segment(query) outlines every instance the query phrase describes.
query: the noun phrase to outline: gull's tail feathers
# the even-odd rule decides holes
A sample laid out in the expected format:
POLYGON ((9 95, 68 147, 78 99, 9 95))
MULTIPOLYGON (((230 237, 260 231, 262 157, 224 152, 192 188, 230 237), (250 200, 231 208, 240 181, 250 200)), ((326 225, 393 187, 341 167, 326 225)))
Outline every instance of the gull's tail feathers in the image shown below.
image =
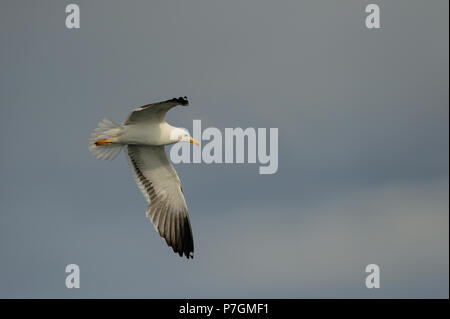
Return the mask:
POLYGON ((96 158, 106 160, 113 160, 120 152, 124 145, 120 144, 115 144, 114 142, 122 130, 122 126, 119 125, 110 120, 105 118, 101 121, 91 135, 89 143, 89 148, 92 153, 96 158))

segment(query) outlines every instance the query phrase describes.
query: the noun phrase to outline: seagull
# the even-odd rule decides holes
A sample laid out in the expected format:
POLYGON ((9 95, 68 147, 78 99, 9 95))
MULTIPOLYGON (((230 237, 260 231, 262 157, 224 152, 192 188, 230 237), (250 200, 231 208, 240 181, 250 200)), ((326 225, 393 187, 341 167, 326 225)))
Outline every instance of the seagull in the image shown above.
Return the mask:
POLYGON ((108 119, 103 119, 91 135, 89 146, 90 150, 96 158, 106 160, 113 160, 120 152, 125 147, 130 168, 137 184, 149 204, 146 211, 146 216, 150 218, 155 228, 173 250, 181 256, 185 255, 188 259, 194 257, 194 246, 191 225, 181 183, 176 171, 165 153, 164 146, 179 142, 188 142, 200 145, 186 130, 169 125, 165 119, 166 112, 177 105, 186 106, 190 105, 186 96, 141 106, 133 110, 128 116, 123 125, 119 125, 108 119))

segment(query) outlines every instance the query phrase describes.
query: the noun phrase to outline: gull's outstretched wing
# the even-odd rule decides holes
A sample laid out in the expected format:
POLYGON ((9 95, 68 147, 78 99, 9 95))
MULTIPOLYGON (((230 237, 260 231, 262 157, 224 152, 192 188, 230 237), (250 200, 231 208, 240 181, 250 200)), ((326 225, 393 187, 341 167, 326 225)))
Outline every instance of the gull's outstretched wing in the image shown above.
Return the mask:
POLYGON ((167 157, 163 146, 146 146, 128 145, 127 148, 129 163, 138 186, 150 204, 147 209, 147 216, 149 216, 155 228, 173 250, 181 256, 184 254, 187 258, 193 258, 194 246, 192 232, 187 207, 183 193, 180 180, 175 170, 167 157))
POLYGON ((168 110, 175 106, 180 105, 186 106, 189 104, 187 98, 188 97, 178 97, 180 98, 175 98, 165 101, 150 104, 139 107, 132 111, 129 115, 124 124, 125 125, 133 124, 141 122, 160 122, 164 121, 165 116, 168 110))

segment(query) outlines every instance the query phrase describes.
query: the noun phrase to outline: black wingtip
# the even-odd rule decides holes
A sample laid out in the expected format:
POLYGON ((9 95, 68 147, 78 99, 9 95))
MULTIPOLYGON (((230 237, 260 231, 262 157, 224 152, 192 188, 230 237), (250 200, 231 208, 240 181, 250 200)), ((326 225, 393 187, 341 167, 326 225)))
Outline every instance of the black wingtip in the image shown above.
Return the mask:
POLYGON ((179 104, 183 106, 188 106, 189 104, 188 98, 185 95, 184 97, 174 98, 172 99, 175 101, 179 104))
POLYGON ((192 251, 184 251, 184 254, 187 259, 194 259, 194 252, 192 251))
POLYGON ((188 259, 192 259, 194 258, 194 254, 191 250, 191 252, 186 251, 178 250, 174 247, 172 247, 173 251, 181 257, 183 257, 183 255, 188 259))

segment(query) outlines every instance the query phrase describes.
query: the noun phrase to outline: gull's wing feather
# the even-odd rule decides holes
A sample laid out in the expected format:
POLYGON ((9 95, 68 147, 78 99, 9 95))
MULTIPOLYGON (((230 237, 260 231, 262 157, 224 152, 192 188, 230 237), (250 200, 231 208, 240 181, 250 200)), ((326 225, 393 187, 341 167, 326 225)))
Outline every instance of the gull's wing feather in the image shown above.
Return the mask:
POLYGON ((184 254, 188 258, 193 258, 194 246, 192 232, 186 202, 182 191, 180 179, 172 165, 168 159, 163 146, 146 146, 128 145, 127 148, 128 159, 135 179, 139 187, 150 204, 147 209, 147 216, 149 216, 155 228, 173 250, 181 256, 184 254))
POLYGON ((175 98, 165 101, 150 104, 142 106, 133 110, 129 115, 124 124, 124 125, 133 124, 141 122, 160 122, 164 121, 165 116, 168 110, 175 106, 180 105, 186 106, 189 104, 186 97, 178 97, 180 98, 175 98))

